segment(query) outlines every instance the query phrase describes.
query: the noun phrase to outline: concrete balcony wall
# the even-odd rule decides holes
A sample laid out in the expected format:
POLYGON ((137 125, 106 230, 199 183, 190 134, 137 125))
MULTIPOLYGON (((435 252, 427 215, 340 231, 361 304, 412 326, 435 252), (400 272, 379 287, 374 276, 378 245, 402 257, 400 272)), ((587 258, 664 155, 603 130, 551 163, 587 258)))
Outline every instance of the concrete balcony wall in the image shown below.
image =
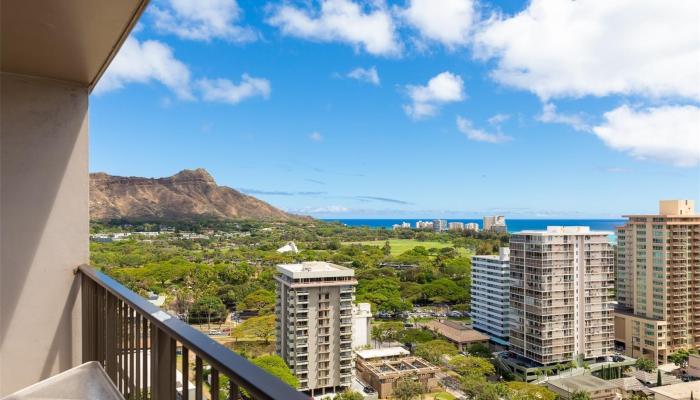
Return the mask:
POLYGON ((88 87, 58 81, 3 73, 0 77, 1 97, 1 114, 0 145, 1 150, 0 209, 1 242, 0 273, 0 397, 74 366, 81 361, 81 337, 79 287, 72 272, 78 265, 89 262, 89 204, 88 145, 88 87))

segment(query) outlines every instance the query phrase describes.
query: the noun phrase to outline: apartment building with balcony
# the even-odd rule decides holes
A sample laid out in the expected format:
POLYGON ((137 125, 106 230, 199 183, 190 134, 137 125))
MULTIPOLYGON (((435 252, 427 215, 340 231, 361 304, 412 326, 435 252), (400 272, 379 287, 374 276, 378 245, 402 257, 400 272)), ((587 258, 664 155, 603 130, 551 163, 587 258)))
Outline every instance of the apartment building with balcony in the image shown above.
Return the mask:
POLYGON ((287 363, 299 380, 301 390, 315 395, 341 391, 351 385, 353 364, 352 357, 352 311, 356 281, 352 269, 325 262, 304 262, 297 264, 282 264, 277 267, 276 331, 277 335, 276 351, 287 363))
POLYGON ((681 348, 700 348, 700 215, 696 214, 693 200, 664 200, 659 202, 659 214, 624 216, 629 220, 617 229, 618 244, 616 254, 616 294, 618 306, 615 312, 615 326, 616 340, 628 356, 650 358, 661 364, 666 363, 668 355, 681 348))
POLYGON ((498 255, 477 255, 472 257, 472 265, 471 314, 474 329, 478 330, 488 335, 492 343, 502 346, 508 346, 509 328, 510 283, 509 248, 501 247, 498 255))
MULTIPOLYGON (((119 399, 127 398, 176 399, 178 369, 184 381, 193 380, 196 398, 202 398, 204 389, 203 370, 210 368, 210 398, 240 399, 242 388, 254 399, 303 399, 307 397, 105 275, 85 265, 89 262, 89 200, 88 137, 89 95, 139 19, 148 2, 144 0, 60 0, 3 0, 0 4, 0 268, 0 399, 24 389, 25 398, 119 399), (224 376, 230 380, 224 389, 224 376)), ((187 399, 190 391, 184 390, 181 397, 187 399)))
POLYGON ((523 231, 512 235, 510 242, 510 350, 520 357, 537 365, 546 365, 580 359, 591 359, 612 354, 614 342, 613 299, 614 278, 613 267, 613 249, 607 238, 613 232, 601 231, 591 231, 589 227, 570 227, 552 226, 544 230, 523 231))

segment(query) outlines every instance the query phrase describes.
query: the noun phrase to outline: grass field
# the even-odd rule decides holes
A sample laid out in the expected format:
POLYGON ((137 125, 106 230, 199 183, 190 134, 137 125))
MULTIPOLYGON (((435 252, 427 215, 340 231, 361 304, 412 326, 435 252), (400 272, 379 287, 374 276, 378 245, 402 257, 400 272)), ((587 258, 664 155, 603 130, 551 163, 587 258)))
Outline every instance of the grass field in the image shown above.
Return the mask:
MULTIPOLYGON (((427 249, 432 248, 439 248, 452 247, 452 243, 446 243, 434 241, 421 241, 410 239, 390 239, 389 243, 391 247, 391 255, 396 256, 417 246, 422 246, 427 249)), ((376 241, 350 242, 343 243, 346 244, 357 244, 377 246, 382 247, 386 241, 378 240, 376 241)), ((468 251, 463 248, 458 248, 459 253, 462 255, 468 255, 468 251)))

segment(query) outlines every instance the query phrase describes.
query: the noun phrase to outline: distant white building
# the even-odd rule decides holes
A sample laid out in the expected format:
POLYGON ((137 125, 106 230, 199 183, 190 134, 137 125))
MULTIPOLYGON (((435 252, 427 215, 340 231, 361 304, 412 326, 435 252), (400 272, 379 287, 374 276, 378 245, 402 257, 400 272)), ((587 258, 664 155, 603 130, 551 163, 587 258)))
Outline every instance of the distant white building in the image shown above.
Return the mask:
POLYGON ((433 228, 433 222, 431 221, 422 221, 422 220, 416 222, 416 229, 428 229, 432 230, 433 228))
POLYGON ((506 220, 504 216, 484 216, 483 219, 483 230, 489 232, 487 231, 496 232, 507 232, 506 220))
POLYGON ((402 222, 401 224, 396 224, 392 225, 392 229, 394 230, 401 229, 410 229, 411 227, 410 223, 406 222, 402 222))
POLYGON ((448 226, 448 230, 453 231, 463 231, 465 227, 463 222, 449 222, 448 226))
POLYGON ((510 250, 506 247, 501 247, 498 255, 477 255, 472 257, 472 306, 471 313, 474 328, 488 335, 493 342, 504 346, 508 346, 509 327, 510 279, 509 274, 510 250))
POLYGON ((156 237, 160 235, 162 233, 158 232, 151 232, 142 231, 138 232, 133 232, 133 235, 139 235, 147 237, 156 237))
POLYGON ((478 224, 476 223, 466 223, 464 227, 465 230, 468 231, 478 232, 480 229, 478 224))
POLYGON ((277 249, 276 252, 281 253, 287 253, 291 252, 292 253, 299 253, 299 251, 295 243, 290 241, 291 242, 288 242, 283 246, 277 249))
POLYGON ((370 335, 371 331, 370 327, 372 315, 371 310, 371 303, 358 303, 352 306, 352 349, 360 349, 370 344, 370 335))
POLYGON ((447 221, 443 219, 435 219, 437 220, 433 220, 432 225, 433 231, 437 232, 446 231, 447 229, 447 221))
POLYGON ((109 243, 113 241, 113 239, 111 235, 107 234, 91 234, 90 237, 91 240, 97 242, 105 243, 109 243))

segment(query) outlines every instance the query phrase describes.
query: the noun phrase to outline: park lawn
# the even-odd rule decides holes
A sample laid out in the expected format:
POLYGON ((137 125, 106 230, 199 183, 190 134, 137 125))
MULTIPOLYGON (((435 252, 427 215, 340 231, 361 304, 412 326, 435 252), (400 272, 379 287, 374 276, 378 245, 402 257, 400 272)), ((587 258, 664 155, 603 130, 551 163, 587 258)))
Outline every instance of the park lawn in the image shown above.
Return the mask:
MULTIPOLYGON (((391 256, 397 256, 418 246, 424 246, 426 249, 435 248, 439 249, 449 247, 453 247, 453 243, 449 243, 434 241, 420 241, 412 239, 388 239, 391 249, 391 256)), ((349 242, 342 243, 346 245, 355 244, 378 246, 384 246, 385 241, 381 240, 377 240, 375 241, 349 242)), ((465 256, 470 254, 465 248, 457 248, 459 254, 465 256)))

